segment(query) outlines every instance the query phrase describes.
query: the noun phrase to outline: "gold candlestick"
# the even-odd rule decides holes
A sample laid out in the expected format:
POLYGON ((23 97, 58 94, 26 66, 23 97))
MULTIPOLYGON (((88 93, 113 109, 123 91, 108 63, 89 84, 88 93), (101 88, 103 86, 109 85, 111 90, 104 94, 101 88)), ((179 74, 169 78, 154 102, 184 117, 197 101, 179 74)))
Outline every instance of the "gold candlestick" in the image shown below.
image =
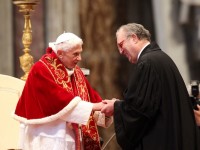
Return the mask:
POLYGON ((23 13, 25 21, 24 26, 23 34, 22 38, 22 42, 24 46, 23 52, 25 53, 23 55, 19 57, 20 61, 20 66, 25 73, 21 78, 22 80, 26 80, 28 76, 30 70, 33 64, 33 58, 30 54, 30 46, 32 42, 32 32, 31 27, 30 12, 33 11, 34 11, 34 6, 37 5, 38 1, 36 0, 13 0, 13 3, 19 7, 19 12, 23 13))

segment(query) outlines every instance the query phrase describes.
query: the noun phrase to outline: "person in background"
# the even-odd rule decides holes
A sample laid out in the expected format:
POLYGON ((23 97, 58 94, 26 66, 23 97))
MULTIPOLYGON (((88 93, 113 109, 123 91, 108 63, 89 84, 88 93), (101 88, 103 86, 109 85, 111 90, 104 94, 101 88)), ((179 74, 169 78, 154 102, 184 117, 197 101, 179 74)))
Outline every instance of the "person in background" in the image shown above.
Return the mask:
POLYGON ((197 126, 200 126, 200 105, 198 103, 197 105, 197 110, 194 109, 194 113, 197 126))
POLYGON ((21 123, 21 129, 20 147, 25 150, 81 150, 100 150, 101 148, 97 126, 98 114, 96 119, 93 115, 94 112, 100 110, 104 105, 100 96, 90 85, 82 71, 77 65, 80 60, 81 62, 81 54, 83 51, 82 47, 83 41, 79 37, 72 33, 64 33, 57 37, 57 41, 49 44, 52 46, 47 48, 46 52, 39 61, 34 64, 28 76, 24 89, 15 109, 14 118, 21 123))
POLYGON ((190 100, 192 101, 194 112, 196 122, 197 126, 200 126, 200 90, 199 92, 200 88, 200 82, 197 80, 191 80, 190 84, 187 86, 188 92, 190 96, 190 100))
POLYGON ((198 134, 191 102, 184 82, 175 64, 169 56, 161 50, 159 46, 155 42, 151 42, 150 36, 150 32, 140 24, 134 23, 129 24, 123 25, 116 31, 117 42, 119 53, 126 56, 131 64, 135 64, 135 67, 131 75, 126 89, 124 92, 124 96, 123 100, 114 99, 103 101, 106 105, 102 108, 101 112, 108 116, 113 116, 117 141, 123 150, 200 150, 200 139, 198 134))

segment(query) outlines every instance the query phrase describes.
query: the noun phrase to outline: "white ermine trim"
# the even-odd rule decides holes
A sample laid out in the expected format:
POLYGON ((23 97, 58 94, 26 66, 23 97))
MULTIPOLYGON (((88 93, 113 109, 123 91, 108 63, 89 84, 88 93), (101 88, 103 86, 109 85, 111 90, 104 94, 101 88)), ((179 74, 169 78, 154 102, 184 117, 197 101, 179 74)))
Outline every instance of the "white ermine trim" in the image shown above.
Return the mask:
POLYGON ((60 111, 56 114, 46 117, 38 119, 27 119, 23 117, 17 115, 13 113, 12 112, 12 117, 18 121, 23 123, 26 124, 42 124, 51 122, 56 120, 62 117, 62 116, 68 114, 66 113, 70 113, 70 109, 71 111, 81 100, 82 99, 78 96, 77 96, 73 98, 70 103, 66 106, 60 111))

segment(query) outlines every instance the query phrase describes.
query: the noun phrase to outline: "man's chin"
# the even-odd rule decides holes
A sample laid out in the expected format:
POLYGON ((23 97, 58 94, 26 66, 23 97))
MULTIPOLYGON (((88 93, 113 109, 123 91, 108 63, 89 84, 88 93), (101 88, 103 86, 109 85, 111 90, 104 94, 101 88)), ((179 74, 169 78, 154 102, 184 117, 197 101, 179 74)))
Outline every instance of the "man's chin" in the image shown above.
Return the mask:
POLYGON ((129 59, 129 62, 133 64, 134 64, 136 63, 137 62, 131 59, 129 59))

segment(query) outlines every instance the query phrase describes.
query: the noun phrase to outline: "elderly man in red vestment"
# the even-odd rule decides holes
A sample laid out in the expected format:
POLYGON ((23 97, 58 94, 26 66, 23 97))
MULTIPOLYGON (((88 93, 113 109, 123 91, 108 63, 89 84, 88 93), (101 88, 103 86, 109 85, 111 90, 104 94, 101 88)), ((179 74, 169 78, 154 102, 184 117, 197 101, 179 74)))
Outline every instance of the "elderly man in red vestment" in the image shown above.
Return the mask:
POLYGON ((81 70, 76 64, 81 60, 82 46, 83 42, 79 37, 72 33, 63 33, 57 38, 56 42, 52 43, 50 47, 47 48, 47 53, 43 55, 39 61, 35 63, 30 72, 23 91, 18 103, 13 117, 20 122, 21 131, 20 148, 27 150, 71 150, 75 149, 77 150, 81 149, 88 150, 100 150, 99 133, 98 135, 97 124, 98 119, 93 118, 95 111, 99 111, 103 106, 102 99, 96 91, 92 88, 81 70))

